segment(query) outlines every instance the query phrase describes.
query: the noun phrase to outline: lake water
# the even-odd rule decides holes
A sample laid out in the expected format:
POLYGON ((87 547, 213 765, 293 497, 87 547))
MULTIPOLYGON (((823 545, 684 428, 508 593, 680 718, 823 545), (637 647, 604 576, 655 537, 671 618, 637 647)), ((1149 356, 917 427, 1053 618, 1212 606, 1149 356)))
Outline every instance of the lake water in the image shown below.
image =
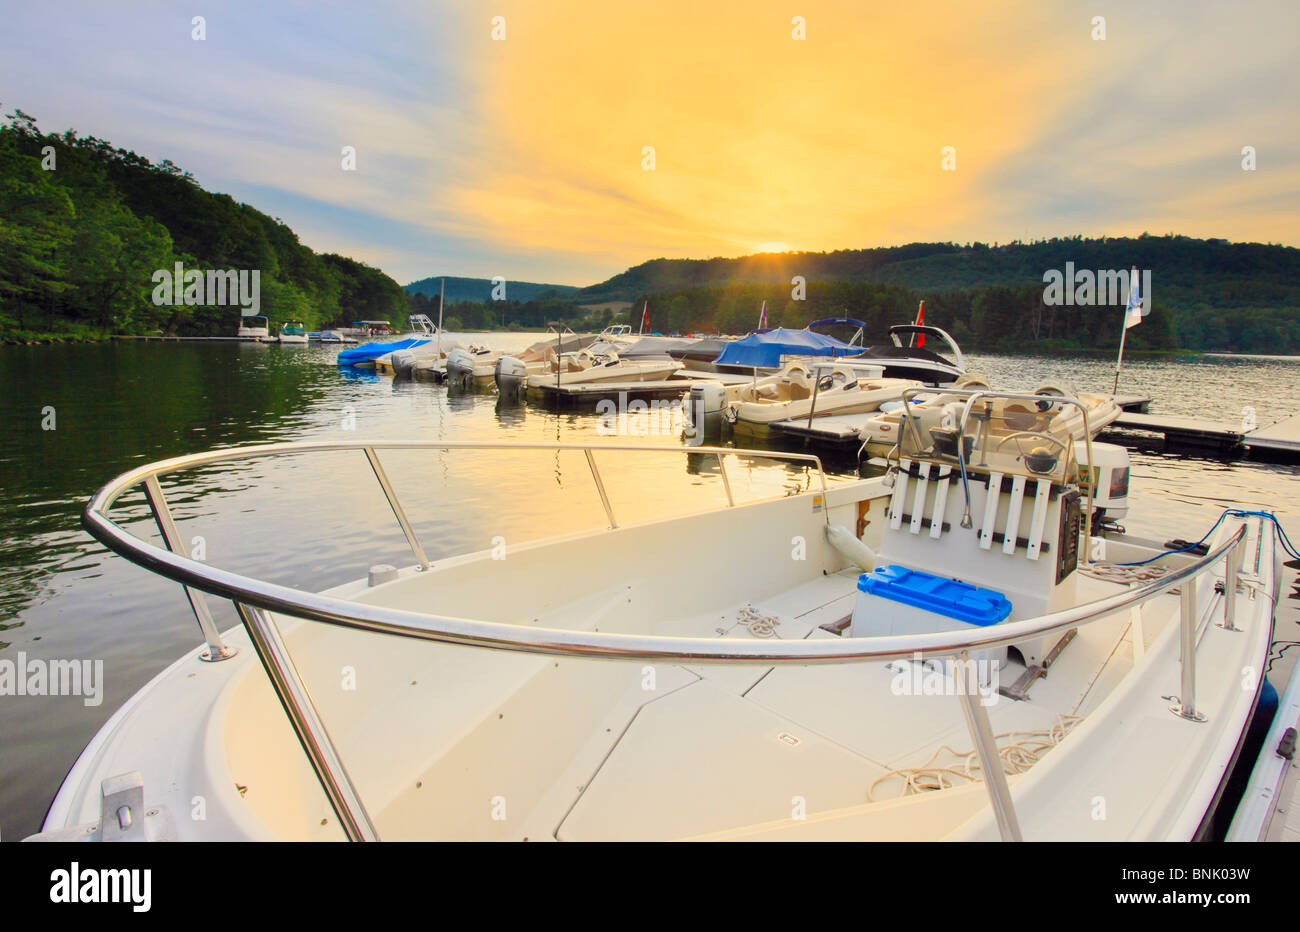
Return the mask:
MULTIPOLYGON (((241 444, 297 440, 450 440, 631 442, 665 447, 663 455, 597 454, 620 523, 685 511, 723 500, 714 459, 680 452, 683 443, 666 417, 650 426, 666 428, 645 437, 600 437, 595 414, 500 404, 493 394, 455 394, 442 386, 339 371, 328 348, 224 343, 116 344, 0 348, 0 658, 100 659, 105 671, 102 703, 88 707, 81 697, 0 696, 0 836, 11 841, 37 830, 64 775, 92 735, 125 700, 173 660, 199 643, 198 630, 180 588, 107 552, 80 529, 79 513, 92 491, 128 468, 172 456, 241 444)), ((209 563, 312 591, 363 575, 372 563, 410 563, 409 552, 360 451, 217 466, 163 482, 185 541, 201 544, 209 563)), ((583 456, 574 452, 384 452, 383 462, 431 559, 489 547, 498 536, 511 543, 604 525, 602 507, 583 456)), ((1153 536, 1199 538, 1228 503, 1276 511, 1295 540, 1300 540, 1300 467, 1135 453, 1128 529, 1153 536)), ((1120 391, 1152 396, 1154 411, 1238 423, 1243 407, 1254 407, 1260 425, 1300 412, 1300 359, 1205 357, 1127 363, 1120 391)), ((987 373, 999 388, 1031 390, 1044 379, 1068 380, 1081 390, 1109 391, 1112 365, 1107 360, 976 355, 967 367, 987 373)), ((738 459, 727 466, 737 500, 809 488, 808 471, 771 461, 738 459)), ((125 497, 115 513, 137 533, 158 539, 140 495, 125 497)), ((538 338, 527 334, 491 334, 472 338, 505 349, 520 349, 538 338)), ((669 569, 696 559, 685 544, 681 553, 645 555, 669 569)), ((222 628, 236 623, 229 604, 210 600, 222 628)), ((831 468, 851 476, 854 464, 830 462, 831 468)), ((1278 638, 1296 637, 1279 622, 1278 638)))

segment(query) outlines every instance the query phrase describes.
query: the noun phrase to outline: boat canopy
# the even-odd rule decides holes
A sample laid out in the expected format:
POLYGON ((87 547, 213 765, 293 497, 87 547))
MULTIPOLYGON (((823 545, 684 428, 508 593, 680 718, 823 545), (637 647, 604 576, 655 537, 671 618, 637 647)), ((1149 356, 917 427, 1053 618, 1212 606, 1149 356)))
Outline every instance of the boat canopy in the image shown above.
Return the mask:
POLYGON ((729 343, 715 361, 720 365, 752 366, 770 368, 780 367, 782 355, 827 356, 840 356, 861 352, 861 347, 852 346, 831 336, 803 329, 776 328, 762 332, 754 332, 743 338, 729 343))

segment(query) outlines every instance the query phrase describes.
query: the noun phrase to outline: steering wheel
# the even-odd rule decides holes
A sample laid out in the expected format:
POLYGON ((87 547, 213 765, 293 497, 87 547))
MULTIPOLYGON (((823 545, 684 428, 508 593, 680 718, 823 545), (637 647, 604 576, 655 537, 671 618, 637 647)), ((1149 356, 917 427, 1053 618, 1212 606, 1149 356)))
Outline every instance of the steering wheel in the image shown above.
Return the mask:
POLYGON ((1050 435, 1034 431, 1018 431, 1002 438, 994 448, 999 451, 1008 441, 1015 440, 1021 459, 1026 460, 1028 456, 1020 442, 1020 438, 1029 437, 1047 441, 1054 445, 1063 453, 1066 449, 1066 443, 1050 435))
POLYGON ((848 379, 847 375, 842 371, 836 370, 820 378, 817 384, 819 391, 827 391, 833 388, 837 385, 842 385, 847 383, 848 379))
POLYGON ((1034 402, 1038 412, 1045 413, 1051 409, 1057 402, 1045 400, 1049 398, 1061 398, 1062 396, 1054 392, 1044 391, 1035 392, 1035 394, 1043 396, 1044 400, 1034 402))

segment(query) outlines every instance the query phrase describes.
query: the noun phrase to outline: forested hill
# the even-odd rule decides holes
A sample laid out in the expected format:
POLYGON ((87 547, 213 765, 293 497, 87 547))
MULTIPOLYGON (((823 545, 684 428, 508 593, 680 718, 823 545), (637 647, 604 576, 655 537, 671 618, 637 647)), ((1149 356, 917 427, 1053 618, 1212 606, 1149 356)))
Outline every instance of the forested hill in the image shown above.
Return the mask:
POLYGON ((559 297, 568 297, 579 290, 578 286, 547 284, 508 280, 504 282, 505 292, 503 296, 493 297, 494 283, 491 279, 448 276, 426 278, 403 286, 408 295, 422 294, 430 298, 437 298, 445 282, 445 300, 448 306, 463 302, 484 303, 495 300, 528 302, 542 295, 552 293, 559 297))
POLYGON ((691 259, 653 259, 578 292, 575 298, 584 303, 618 300, 632 301, 648 293, 742 284, 787 283, 798 274, 808 281, 876 282, 901 285, 915 290, 935 293, 1000 286, 1011 287, 1042 283, 1044 273, 1072 262, 1076 269, 1152 269, 1155 285, 1171 300, 1194 297, 1211 306, 1245 306, 1271 302, 1300 306, 1300 251, 1293 247, 1145 234, 1136 238, 1059 238, 1030 243, 988 244, 916 243, 903 246, 821 252, 766 253, 735 258, 691 259))
POLYGON ((32 118, 16 109, 0 132, 0 339, 19 340, 48 336, 87 337, 108 333, 147 333, 157 331, 187 335, 233 335, 241 313, 235 303, 186 303, 178 288, 171 303, 158 304, 154 273, 182 263, 184 270, 260 270, 260 314, 269 317, 274 328, 287 319, 303 320, 311 330, 360 318, 405 318, 407 300, 399 285, 380 270, 337 254, 318 254, 300 243, 288 225, 226 195, 204 191, 192 176, 167 160, 155 164, 135 153, 69 130, 61 135, 41 133, 32 118))
POLYGON ((1300 354, 1300 251, 1292 247, 1144 234, 1135 238, 1066 238, 1002 245, 934 243, 823 253, 762 254, 732 259, 686 260, 655 259, 574 294, 578 304, 612 300, 649 301, 653 327, 672 330, 708 327, 741 332, 756 325, 759 302, 768 300, 769 323, 799 326, 814 318, 849 314, 881 327, 911 318, 919 299, 927 299, 927 318, 939 326, 950 326, 973 348, 1014 350, 1034 347, 1046 350, 1103 347, 1117 339, 1114 325, 1098 307, 1051 307, 1044 302, 1044 275, 1051 270, 1116 270, 1151 269, 1154 311, 1148 325, 1132 331, 1138 348, 1191 349, 1300 354), (808 282, 805 300, 791 301, 791 278, 801 276, 808 282))

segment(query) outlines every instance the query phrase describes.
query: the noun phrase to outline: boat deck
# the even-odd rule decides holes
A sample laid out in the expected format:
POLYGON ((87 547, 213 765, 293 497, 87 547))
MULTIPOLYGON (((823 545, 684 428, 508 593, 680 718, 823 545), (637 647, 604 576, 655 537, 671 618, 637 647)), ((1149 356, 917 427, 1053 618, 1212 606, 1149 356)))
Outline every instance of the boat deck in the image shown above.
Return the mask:
MULTIPOLYGON (((432 762, 413 786, 409 781, 375 817, 385 837, 405 837, 406 830, 428 837, 431 819, 441 837, 483 836, 482 814, 472 804, 488 788, 528 810, 521 820, 502 823, 500 839, 637 840, 706 836, 791 820, 793 801, 803 800, 810 816, 865 807, 883 818, 924 798, 902 795, 896 770, 923 766, 943 748, 972 749, 959 700, 953 695, 918 696, 893 689, 901 673, 883 663, 781 668, 730 665, 650 666, 542 659, 531 674, 432 762), (504 758, 484 751, 488 744, 528 756, 531 779, 547 774, 544 791, 514 785, 504 758), (556 710, 557 690, 564 692, 563 710, 556 710), (698 767, 706 748, 709 767, 698 767), (540 731, 550 739, 539 747, 540 731), (439 787, 436 797, 422 788, 439 787)), ((1091 711, 1134 664, 1130 617, 1127 612, 1082 629, 1023 702, 990 694, 988 711, 996 734, 1045 733, 1064 719, 1091 711)), ((858 571, 845 571, 809 581, 772 597, 666 621, 658 634, 752 638, 768 632, 779 638, 832 638, 853 611, 858 571)), ((973 792, 958 792, 968 781, 958 778, 944 817, 901 819, 885 830, 900 839, 941 838, 987 805, 987 794, 976 779, 973 792)), ((1081 578, 1081 591, 1091 600, 1116 590, 1113 583, 1081 578)), ((1143 628, 1143 649, 1159 635, 1159 624, 1143 628)), ((1015 677, 1021 666, 1011 662, 1003 676, 1015 677)))

